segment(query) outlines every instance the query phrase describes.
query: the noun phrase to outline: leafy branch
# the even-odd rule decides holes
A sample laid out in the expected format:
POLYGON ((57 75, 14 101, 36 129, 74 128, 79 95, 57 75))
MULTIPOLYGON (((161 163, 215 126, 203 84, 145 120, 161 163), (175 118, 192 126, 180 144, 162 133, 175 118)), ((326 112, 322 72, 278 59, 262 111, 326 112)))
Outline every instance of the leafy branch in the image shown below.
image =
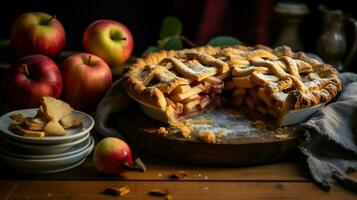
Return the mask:
MULTIPOLYGON (((160 38, 157 42, 157 45, 153 46, 149 46, 143 54, 144 55, 148 54, 149 52, 153 52, 161 50, 179 50, 183 48, 183 44, 184 42, 192 47, 198 46, 182 34, 182 24, 178 18, 170 16, 167 17, 165 17, 162 23, 159 34, 160 38)), ((209 40, 208 44, 212 46, 219 46, 239 44, 242 42, 234 37, 226 36, 219 36, 209 40)))

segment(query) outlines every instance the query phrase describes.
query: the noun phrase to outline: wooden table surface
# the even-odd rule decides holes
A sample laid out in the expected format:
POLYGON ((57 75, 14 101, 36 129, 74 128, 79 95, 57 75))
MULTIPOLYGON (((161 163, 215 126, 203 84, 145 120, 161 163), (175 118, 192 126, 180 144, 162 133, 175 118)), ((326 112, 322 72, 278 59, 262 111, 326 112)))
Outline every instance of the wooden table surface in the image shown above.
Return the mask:
MULTIPOLYGON (((31 175, 18 173, 13 171, 7 167, 0 160, 0 199, 105 199, 166 199, 163 197, 157 197, 148 195, 148 191, 152 189, 167 189, 174 200, 179 199, 189 200, 194 199, 310 199, 316 200, 319 199, 357 199, 355 194, 344 189, 337 185, 328 192, 321 189, 312 182, 306 166, 294 156, 287 160, 267 165, 244 167, 213 167, 184 164, 162 159, 144 152, 141 157, 148 169, 146 172, 129 171, 122 176, 110 177, 104 176, 98 173, 95 169, 90 155, 85 162, 76 168, 63 172, 47 175, 31 175), (102 194, 104 189, 112 187, 120 187, 126 185, 130 188, 130 192, 126 195, 121 197, 115 197, 102 194), (171 179, 170 175, 181 170, 187 172, 187 177, 176 180, 171 179)), ((0 102, 0 109, 3 114, 6 110, 0 102)), ((357 172, 353 172, 352 176, 357 178, 357 172)))
MULTIPOLYGON (((306 168, 300 162, 293 160, 287 160, 272 164, 258 166, 242 167, 213 167, 184 164, 162 159, 149 154, 141 157, 148 169, 146 172, 139 172, 133 171, 127 172, 124 176, 108 177, 98 174, 94 167, 90 156, 87 161, 76 168, 63 172, 47 175, 32 175, 20 174, 12 171, 0 162, 0 199, 113 199, 117 198, 124 199, 166 199, 163 197, 157 197, 148 195, 148 191, 152 189, 167 189, 174 199, 290 199, 357 199, 356 195, 338 186, 333 187, 329 192, 322 190, 311 181, 306 168), (129 186, 130 191, 127 195, 120 197, 115 197, 102 194, 103 189, 114 187, 120 187, 125 185, 129 186), (187 177, 178 180, 174 180, 169 176, 180 170, 187 172, 187 177)), ((357 178, 357 172, 352 175, 357 178)))

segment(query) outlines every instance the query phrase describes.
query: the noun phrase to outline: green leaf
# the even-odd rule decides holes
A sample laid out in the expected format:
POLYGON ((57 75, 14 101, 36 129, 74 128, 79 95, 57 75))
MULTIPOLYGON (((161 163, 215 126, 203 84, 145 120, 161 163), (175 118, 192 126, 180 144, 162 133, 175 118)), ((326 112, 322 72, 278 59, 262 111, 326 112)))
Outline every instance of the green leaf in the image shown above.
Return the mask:
POLYGON ((160 50, 157 46, 150 46, 144 51, 143 56, 144 56, 151 52, 154 52, 160 50))
POLYGON ((4 39, 0 40, 0 48, 10 48, 10 40, 8 39, 4 39))
POLYGON ((168 37, 164 39, 159 41, 159 47, 160 49, 169 50, 179 50, 183 48, 183 44, 181 39, 177 36, 172 36, 174 37, 168 37))
POLYGON ((171 16, 167 16, 169 17, 165 17, 161 26, 160 33, 160 38, 163 39, 167 37, 177 36, 181 34, 182 29, 182 25, 179 19, 171 16))
POLYGON ((232 45, 241 44, 242 42, 236 38, 229 36, 219 36, 215 37, 210 40, 209 40, 208 44, 212 46, 219 46, 232 45))

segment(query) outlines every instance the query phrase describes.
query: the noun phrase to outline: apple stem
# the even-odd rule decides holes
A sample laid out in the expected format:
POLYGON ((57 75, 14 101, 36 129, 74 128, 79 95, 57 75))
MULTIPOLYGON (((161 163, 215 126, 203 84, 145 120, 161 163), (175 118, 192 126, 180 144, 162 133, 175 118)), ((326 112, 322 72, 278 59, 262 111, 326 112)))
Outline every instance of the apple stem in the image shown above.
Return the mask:
POLYGON ((126 40, 128 39, 124 37, 120 37, 122 38, 119 38, 119 40, 126 40))
POLYGON ((180 39, 181 39, 187 43, 189 45, 193 47, 196 47, 197 45, 186 37, 182 35, 180 35, 180 39))
POLYGON ((55 16, 57 15, 52 15, 50 19, 48 19, 47 23, 48 23, 57 17, 55 16))
POLYGON ((30 74, 28 68, 29 67, 25 64, 21 65, 24 67, 25 71, 25 72, 28 78, 29 77, 30 79, 30 74))
POLYGON ((90 55, 89 54, 88 61, 88 65, 91 66, 91 60, 92 56, 90 55))

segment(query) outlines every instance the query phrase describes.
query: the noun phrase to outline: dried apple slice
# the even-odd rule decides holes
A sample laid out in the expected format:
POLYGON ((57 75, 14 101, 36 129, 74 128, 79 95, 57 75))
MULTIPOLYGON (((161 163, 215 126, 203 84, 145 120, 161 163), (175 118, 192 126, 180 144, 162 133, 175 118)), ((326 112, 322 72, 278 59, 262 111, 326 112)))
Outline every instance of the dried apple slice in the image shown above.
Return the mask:
POLYGON ((84 116, 83 115, 75 114, 71 114, 69 115, 64 118, 60 120, 60 124, 62 125, 64 129, 68 129, 74 127, 80 126, 82 121, 84 118, 84 116))
POLYGON ((66 130, 64 128, 59 122, 53 121, 49 121, 46 125, 44 129, 45 134, 48 135, 62 136, 66 134, 66 130))
POLYGON ((185 104, 196 99, 200 99, 200 97, 197 93, 197 95, 192 95, 194 96, 189 97, 182 101, 183 104, 185 104))
MULTIPOLYGON (((31 118, 25 118, 25 119, 22 124, 22 127, 27 130, 36 131, 43 131, 46 124, 44 122, 38 123, 34 122, 31 118)), ((38 121, 37 119, 36 121, 38 121)))
POLYGON ((59 124, 59 120, 72 113, 73 109, 69 104, 63 101, 56 99, 52 97, 46 96, 47 97, 43 97, 41 106, 42 106, 44 113, 44 114, 49 121, 44 128, 44 130, 47 135, 65 135, 66 132, 64 128, 59 124))
POLYGON ((196 99, 194 100, 193 100, 189 102, 184 105, 184 111, 185 113, 189 113, 193 112, 200 103, 201 101, 200 99, 196 99))
POLYGON ((50 121, 58 121, 71 113, 72 113, 73 109, 69 104, 63 101, 56 99, 52 97, 46 96, 47 97, 43 97, 42 104, 43 109, 46 116, 50 121))
POLYGON ((199 105, 200 108, 203 109, 211 103, 211 100, 207 95, 203 97, 202 96, 201 101, 199 105))
POLYGON ((20 125, 16 124, 11 124, 9 128, 11 130, 17 134, 22 135, 26 137, 30 137, 43 138, 45 136, 45 132, 43 131, 35 131, 27 130, 21 127, 20 125))
POLYGON ((202 84, 198 84, 200 85, 197 85, 192 88, 188 91, 184 92, 186 93, 175 94, 170 97, 170 99, 174 101, 175 102, 179 102, 189 97, 193 96, 202 92, 206 89, 202 84))
POLYGON ((14 120, 19 123, 23 123, 26 118, 23 114, 19 113, 15 113, 15 114, 10 115, 10 117, 13 121, 14 120))

